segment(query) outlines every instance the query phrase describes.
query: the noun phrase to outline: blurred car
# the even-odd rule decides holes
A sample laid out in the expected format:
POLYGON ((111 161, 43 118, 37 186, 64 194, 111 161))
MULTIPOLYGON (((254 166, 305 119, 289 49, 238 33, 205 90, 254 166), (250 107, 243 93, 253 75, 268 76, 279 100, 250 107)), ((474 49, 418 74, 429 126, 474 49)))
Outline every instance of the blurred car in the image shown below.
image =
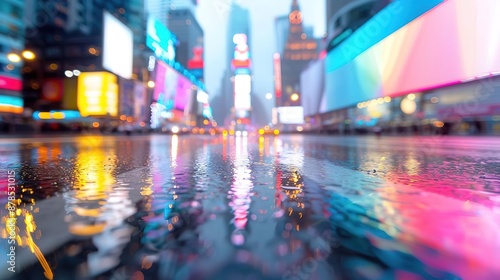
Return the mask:
POLYGON ((182 134, 187 134, 191 133, 191 128, 185 125, 176 123, 171 123, 167 125, 166 125, 162 128, 162 132, 169 134, 181 135, 182 134))
POLYGON ((263 128, 261 128, 258 130, 258 134, 261 136, 266 135, 272 135, 276 136, 280 134, 280 130, 276 128, 272 128, 272 127, 267 126, 263 128))

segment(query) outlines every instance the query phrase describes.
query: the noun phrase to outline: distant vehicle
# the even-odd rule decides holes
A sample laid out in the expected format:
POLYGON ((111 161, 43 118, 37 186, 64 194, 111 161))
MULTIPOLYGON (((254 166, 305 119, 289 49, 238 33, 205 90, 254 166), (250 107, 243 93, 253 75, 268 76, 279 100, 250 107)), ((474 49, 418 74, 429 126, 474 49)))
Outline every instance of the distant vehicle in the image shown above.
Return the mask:
POLYGON ((272 135, 276 136, 280 134, 282 132, 278 129, 267 126, 263 128, 261 128, 258 130, 258 134, 262 136, 265 135, 272 135))

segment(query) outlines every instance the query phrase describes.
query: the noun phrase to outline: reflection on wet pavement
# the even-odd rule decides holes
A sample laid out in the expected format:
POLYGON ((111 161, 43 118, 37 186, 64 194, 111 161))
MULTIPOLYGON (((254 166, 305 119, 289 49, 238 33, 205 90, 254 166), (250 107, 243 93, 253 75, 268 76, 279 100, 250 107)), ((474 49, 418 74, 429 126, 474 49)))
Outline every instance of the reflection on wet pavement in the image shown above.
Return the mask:
MULTIPOLYGON (((0 167, 4 170, 16 169, 18 189, 16 205, 17 270, 16 279, 212 279, 495 279, 499 277, 500 239, 500 151, 491 140, 432 139, 441 142, 432 149, 421 150, 422 139, 333 138, 308 136, 253 137, 193 137, 156 135, 135 137, 76 137, 70 141, 46 140, 27 142, 0 143, 0 167)), ((2 238, 7 239, 10 233, 7 224, 10 217, 6 207, 2 212, 2 238)), ((13 276, 3 263, 1 279, 13 276)), ((7 196, 1 196, 2 204, 8 205, 7 196)), ((1 247, 8 249, 6 241, 1 247)))

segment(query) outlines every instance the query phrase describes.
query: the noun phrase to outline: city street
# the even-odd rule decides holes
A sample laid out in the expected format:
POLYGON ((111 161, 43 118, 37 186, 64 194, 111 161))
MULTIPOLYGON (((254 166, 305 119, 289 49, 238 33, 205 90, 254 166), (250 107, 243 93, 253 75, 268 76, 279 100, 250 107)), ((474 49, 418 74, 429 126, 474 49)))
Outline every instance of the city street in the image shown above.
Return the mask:
MULTIPOLYGON (((0 138, 0 180, 3 186, 16 186, 15 246, 7 242, 12 233, 7 226, 2 228, 1 252, 15 251, 15 273, 9 271, 9 255, 1 254, 1 279, 322 279, 500 279, 500 139, 492 137, 419 136, 415 137, 353 137, 298 135, 255 137, 157 134, 130 136, 77 135, 72 137, 0 138)), ((6 224, 12 213, 7 192, 1 192, 2 223, 6 224)))

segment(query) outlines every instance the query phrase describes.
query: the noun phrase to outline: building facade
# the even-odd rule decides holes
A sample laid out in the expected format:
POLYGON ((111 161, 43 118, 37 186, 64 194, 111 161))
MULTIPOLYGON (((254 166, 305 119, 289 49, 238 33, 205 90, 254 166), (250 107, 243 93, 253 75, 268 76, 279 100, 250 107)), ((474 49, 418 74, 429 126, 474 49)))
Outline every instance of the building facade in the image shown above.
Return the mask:
MULTIPOLYGON (((235 44, 233 41, 234 34, 246 34, 246 45, 251 46, 251 41, 250 16, 249 11, 233 2, 229 15, 226 42, 226 62, 225 60, 226 69, 222 78, 220 87, 221 89, 222 101, 219 107, 222 112, 219 117, 222 122, 229 126, 231 122, 236 120, 236 112, 234 108, 235 103, 234 82, 234 76, 235 74, 232 63, 235 55, 235 44)), ((251 47, 249 53, 249 57, 251 60, 251 47)))
POLYGON ((178 42, 176 53, 176 60, 186 68, 188 65, 188 61, 194 58, 194 50, 197 48, 203 48, 204 44, 204 32, 197 20, 193 9, 187 8, 176 8, 168 11, 167 28, 177 36, 178 42))
POLYGON ((282 91, 280 96, 276 96, 276 107, 291 106, 300 106, 301 102, 300 83, 300 75, 310 61, 317 59, 318 55, 318 44, 316 39, 309 37, 304 28, 302 15, 297 0, 294 0, 291 7, 291 11, 288 16, 289 24, 288 38, 287 39, 283 56, 281 58, 281 73, 282 91))
MULTIPOLYGON (((27 62, 23 70, 24 83, 23 89, 26 106, 34 111, 46 112, 56 110, 66 110, 83 112, 78 98, 82 94, 78 84, 83 77, 79 75, 90 72, 102 72, 105 78, 113 76, 113 81, 102 78, 103 84, 112 85, 116 91, 117 99, 111 112, 102 114, 102 118, 118 117, 121 113, 126 95, 130 95, 127 85, 131 83, 135 84, 144 91, 145 85, 149 78, 149 74, 147 70, 148 51, 145 47, 145 38, 146 22, 143 0, 77 0, 73 1, 59 0, 55 10, 47 9, 45 1, 29 1, 26 10, 30 18, 48 18, 48 21, 33 21, 28 24, 26 48, 33 51, 36 55, 36 59, 27 62), (121 71, 122 61, 127 61, 126 66, 126 73, 121 71), (115 44, 122 39, 126 41, 125 45, 115 44), (115 38, 111 35, 120 33, 115 38)), ((141 98, 147 99, 147 94, 141 93, 141 98)), ((146 102, 141 100, 140 104, 146 102)))
POLYGON ((169 12, 172 10, 177 10, 177 9, 181 10, 185 9, 189 10, 192 15, 196 15, 196 11, 197 1, 195 0, 146 0, 145 3, 146 10, 148 11, 148 14, 153 16, 161 22, 162 24, 170 29, 170 26, 168 26, 169 18, 169 12))

